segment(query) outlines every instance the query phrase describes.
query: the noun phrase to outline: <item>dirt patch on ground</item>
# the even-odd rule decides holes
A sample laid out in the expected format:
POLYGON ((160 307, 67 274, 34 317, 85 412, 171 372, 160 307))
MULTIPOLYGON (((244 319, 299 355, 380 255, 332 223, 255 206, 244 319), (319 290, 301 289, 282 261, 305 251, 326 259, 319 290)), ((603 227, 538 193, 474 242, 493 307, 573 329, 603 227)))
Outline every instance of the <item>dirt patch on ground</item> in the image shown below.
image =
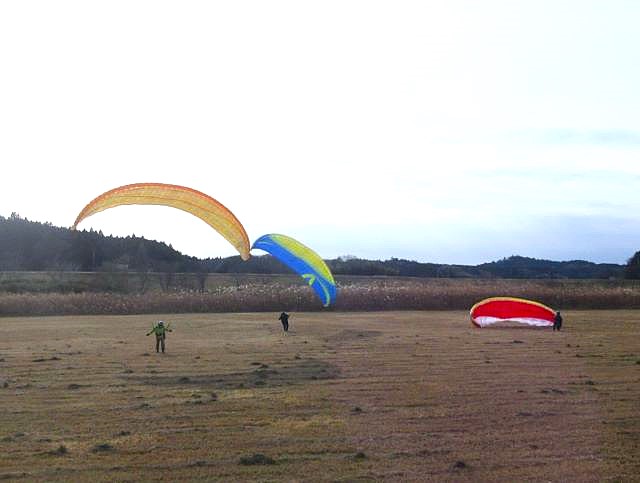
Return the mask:
POLYGON ((328 337, 326 339, 327 342, 343 344, 363 339, 369 339, 378 337, 382 335, 381 331, 361 329, 362 330, 354 329, 344 329, 339 332, 328 337))
POLYGON ((291 365, 277 366, 273 367, 262 363, 255 369, 241 372, 200 375, 194 377, 184 376, 164 376, 160 375, 144 376, 130 376, 122 378, 130 381, 159 386, 196 386, 206 389, 231 389, 255 387, 268 387, 299 384, 311 381, 337 378, 341 371, 336 365, 315 359, 301 360, 291 365))

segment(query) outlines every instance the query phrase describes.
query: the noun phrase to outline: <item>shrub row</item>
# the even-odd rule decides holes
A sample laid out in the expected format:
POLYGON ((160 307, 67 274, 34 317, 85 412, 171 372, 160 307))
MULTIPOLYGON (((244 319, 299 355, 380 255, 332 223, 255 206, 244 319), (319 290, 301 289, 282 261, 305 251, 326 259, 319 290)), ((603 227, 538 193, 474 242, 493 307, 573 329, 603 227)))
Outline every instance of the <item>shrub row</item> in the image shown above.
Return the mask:
MULTIPOLYGON (((640 288, 628 283, 613 282, 569 281, 471 280, 449 279, 403 279, 378 277, 380 278, 345 279, 340 283, 337 302, 330 310, 345 311, 414 310, 467 310, 477 301, 490 296, 511 296, 533 299, 558 309, 640 309, 640 288)), ((275 282, 270 284, 254 284, 223 286, 209 292, 188 291, 180 292, 154 292, 130 294, 85 292, 81 293, 0 293, 0 316, 70 315, 106 315, 168 313, 245 312, 276 311, 309 311, 326 310, 306 285, 275 282)))

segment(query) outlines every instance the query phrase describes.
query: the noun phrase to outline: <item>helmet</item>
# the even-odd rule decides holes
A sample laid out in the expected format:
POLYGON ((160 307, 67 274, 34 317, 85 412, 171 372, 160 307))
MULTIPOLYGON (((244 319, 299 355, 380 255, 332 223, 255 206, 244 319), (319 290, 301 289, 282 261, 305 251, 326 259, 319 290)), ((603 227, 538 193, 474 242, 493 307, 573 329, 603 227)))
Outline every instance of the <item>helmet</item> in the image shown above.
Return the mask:
POLYGON ((158 324, 159 326, 163 326, 164 324, 164 322, 163 321, 159 321, 158 324))

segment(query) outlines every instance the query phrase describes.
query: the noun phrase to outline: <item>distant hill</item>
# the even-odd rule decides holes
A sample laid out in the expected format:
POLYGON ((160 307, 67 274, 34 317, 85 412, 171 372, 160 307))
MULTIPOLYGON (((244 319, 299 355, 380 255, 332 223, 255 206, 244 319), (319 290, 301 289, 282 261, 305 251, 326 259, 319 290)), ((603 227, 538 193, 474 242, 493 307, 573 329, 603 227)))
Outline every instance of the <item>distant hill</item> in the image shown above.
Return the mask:
POLYGON ((469 278, 504 278, 527 279, 595 279, 625 278, 625 265, 611 264, 598 264, 582 260, 560 262, 517 256, 512 256, 501 260, 474 266, 422 263, 408 260, 394 259, 383 261, 373 261, 357 259, 343 261, 339 259, 328 261, 335 274, 364 275, 386 275, 428 277, 469 278))
MULTIPOLYGON (((248 261, 242 261, 239 256, 202 259, 186 256, 167 244, 135 236, 121 237, 106 236, 96 231, 73 231, 46 223, 32 222, 14 213, 9 217, 0 217, 0 271, 106 271, 240 273, 273 274, 278 273, 290 273, 288 269, 271 256, 254 256, 248 261)), ((336 275, 397 276, 463 278, 497 278, 542 279, 562 278, 575 279, 598 279, 623 278, 631 273, 626 265, 608 264, 598 264, 580 260, 559 262, 516 256, 474 266, 427 263, 395 258, 383 261, 362 259, 350 256, 326 261, 336 275)))
POLYGON ((0 217, 0 271, 49 271, 53 270, 74 271, 116 270, 157 271, 198 271, 201 266, 201 261, 195 258, 186 256, 166 244, 134 236, 126 237, 111 237, 95 231, 73 231, 67 228, 55 227, 48 223, 32 222, 13 213, 9 218, 0 217))
POLYGON ((598 264, 582 260, 562 261, 553 261, 517 256, 512 256, 498 261, 478 265, 476 268, 482 272, 486 272, 497 278, 517 278, 521 279, 542 278, 596 279, 624 278, 625 265, 611 264, 598 264))

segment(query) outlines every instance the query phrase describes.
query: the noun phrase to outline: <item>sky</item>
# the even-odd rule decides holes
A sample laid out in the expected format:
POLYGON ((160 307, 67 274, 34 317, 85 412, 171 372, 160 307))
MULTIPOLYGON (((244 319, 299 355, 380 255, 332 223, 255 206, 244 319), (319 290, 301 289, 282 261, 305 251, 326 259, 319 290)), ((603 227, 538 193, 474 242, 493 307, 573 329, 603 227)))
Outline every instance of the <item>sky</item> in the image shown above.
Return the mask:
MULTIPOLYGON (((309 2, 291 1, 134 1, 87 2, 25 0, 0 2, 0 216, 16 212, 29 219, 69 227, 81 209, 101 192, 138 181, 180 184, 205 192, 227 206, 244 225, 251 241, 266 233, 282 233, 298 239, 326 258, 348 255, 378 259, 401 258, 444 263, 476 264, 517 254, 539 258, 623 263, 640 249, 640 48, 640 2, 632 1, 338 1, 309 2)), ((94 215, 79 226, 115 235, 135 235, 166 242, 189 256, 208 257, 234 255, 234 248, 203 222, 180 211, 161 207, 119 207, 94 215)))

